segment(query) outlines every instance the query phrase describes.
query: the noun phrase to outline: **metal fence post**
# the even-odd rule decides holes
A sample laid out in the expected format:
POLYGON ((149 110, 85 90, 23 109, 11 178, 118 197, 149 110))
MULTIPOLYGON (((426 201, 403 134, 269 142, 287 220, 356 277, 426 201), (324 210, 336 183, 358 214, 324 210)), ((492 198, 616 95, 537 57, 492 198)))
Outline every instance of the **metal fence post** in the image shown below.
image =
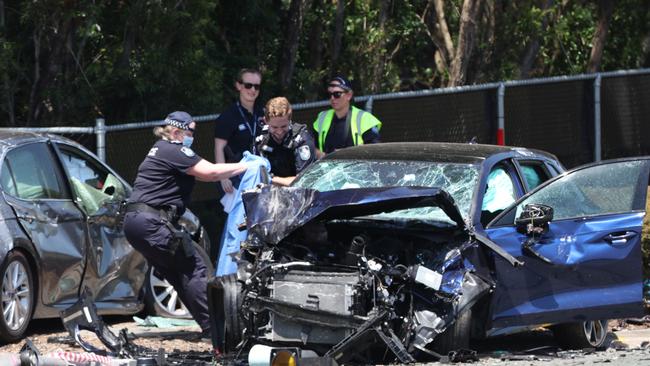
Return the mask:
POLYGON ((594 159, 596 162, 600 161, 602 157, 601 144, 601 140, 602 136, 601 131, 601 84, 602 78, 600 73, 598 73, 594 81, 594 159))
POLYGON ((365 106, 364 110, 368 112, 372 113, 373 103, 373 96, 369 97, 365 104, 365 106))
POLYGON ((101 161, 106 162, 105 155, 105 135, 106 137, 105 118, 97 118, 95 125, 96 143, 97 155, 101 161))
POLYGON ((505 131, 504 124, 505 126, 504 105, 505 89, 505 85, 502 81, 498 86, 497 95, 498 99, 497 118, 498 125, 497 134, 497 145, 505 145, 505 131))

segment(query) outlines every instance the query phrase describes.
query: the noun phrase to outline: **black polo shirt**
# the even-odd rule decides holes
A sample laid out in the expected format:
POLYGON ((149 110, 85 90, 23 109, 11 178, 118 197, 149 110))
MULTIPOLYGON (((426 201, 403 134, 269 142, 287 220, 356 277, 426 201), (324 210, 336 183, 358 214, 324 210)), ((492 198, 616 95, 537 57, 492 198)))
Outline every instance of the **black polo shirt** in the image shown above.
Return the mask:
POLYGON ((153 207, 160 208, 164 206, 176 206, 178 213, 183 213, 190 200, 191 193, 195 182, 195 177, 187 174, 187 170, 197 164, 202 158, 195 153, 191 148, 185 147, 179 142, 173 142, 159 139, 150 150, 147 156, 139 166, 137 176, 134 183, 133 192, 128 201, 145 203, 153 207))
POLYGON ((286 177, 295 176, 301 172, 316 159, 314 141, 306 126, 302 124, 293 123, 291 129, 286 135, 281 143, 276 142, 268 132, 267 126, 265 126, 261 134, 257 137, 256 142, 257 149, 261 155, 269 160, 271 167, 271 173, 279 177, 286 177))
POLYGON ((219 138, 227 141, 227 145, 224 152, 227 163, 237 162, 242 159, 244 150, 253 153, 253 145, 255 137, 259 134, 264 123, 264 115, 263 108, 256 104, 252 114, 237 102, 219 115, 215 125, 215 138, 219 138))
MULTIPOLYGON (((352 135, 349 124, 346 123, 347 115, 342 118, 337 117, 336 113, 334 113, 331 124, 325 139, 323 148, 325 153, 329 153, 333 152, 337 149, 341 149, 347 147, 354 146, 352 135)), ((377 143, 380 142, 380 137, 378 132, 373 129, 371 129, 362 134, 362 138, 365 144, 377 143)), ((312 131, 313 135, 317 137, 317 131, 312 131)))

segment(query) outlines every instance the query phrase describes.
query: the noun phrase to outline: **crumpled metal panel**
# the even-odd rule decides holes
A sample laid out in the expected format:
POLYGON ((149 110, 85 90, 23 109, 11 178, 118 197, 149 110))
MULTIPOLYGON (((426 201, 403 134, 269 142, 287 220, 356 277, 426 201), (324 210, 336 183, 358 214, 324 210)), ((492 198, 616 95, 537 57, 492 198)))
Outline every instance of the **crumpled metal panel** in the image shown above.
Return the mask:
POLYGON ((465 223, 451 196, 443 190, 438 188, 410 187, 367 188, 344 189, 335 191, 321 192, 309 189, 293 187, 279 187, 264 185, 254 190, 244 192, 242 196, 246 211, 246 221, 249 232, 256 235, 266 242, 276 244, 289 235, 298 228, 315 219, 342 218, 349 218, 394 211, 409 208, 436 206, 441 208, 460 227, 464 227, 465 223))
POLYGON ((497 278, 499 284, 492 299, 495 325, 499 327, 513 325, 564 322, 574 316, 589 319, 601 319, 603 310, 609 311, 608 317, 615 316, 619 318, 636 316, 643 311, 642 268, 640 240, 639 234, 619 246, 609 243, 602 239, 612 232, 629 231, 640 233, 643 213, 636 212, 590 218, 590 220, 560 220, 550 223, 548 232, 543 235, 532 248, 549 262, 522 252, 522 243, 530 238, 526 235, 517 233, 514 227, 489 228, 489 235, 496 240, 513 255, 526 261, 524 267, 514 268, 496 260, 497 278), (603 294, 616 294, 609 297, 603 294))
POLYGON ((14 209, 21 225, 35 246, 38 257, 49 259, 41 261, 41 272, 43 276, 40 283, 43 304, 52 304, 60 302, 75 302, 78 296, 78 291, 84 271, 87 240, 86 233, 84 229, 84 217, 72 201, 62 200, 40 200, 28 201, 15 199, 5 195, 5 199, 14 209))
POLYGON ((88 250, 88 262, 82 286, 91 288, 95 302, 108 301, 136 301, 145 281, 147 265, 146 261, 142 255, 133 249, 124 236, 121 225, 116 219, 119 208, 119 202, 112 202, 104 205, 88 219, 88 231, 90 240, 88 250))

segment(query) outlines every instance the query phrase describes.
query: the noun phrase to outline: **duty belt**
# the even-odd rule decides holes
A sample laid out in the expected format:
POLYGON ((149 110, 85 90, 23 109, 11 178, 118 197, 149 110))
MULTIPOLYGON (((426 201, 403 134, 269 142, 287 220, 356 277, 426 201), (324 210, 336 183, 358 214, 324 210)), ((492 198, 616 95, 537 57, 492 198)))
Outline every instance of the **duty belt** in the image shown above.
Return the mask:
POLYGON ((125 212, 143 212, 158 215, 174 236, 168 243, 169 251, 174 255, 178 249, 182 249, 187 257, 194 255, 194 245, 190 234, 183 228, 177 224, 178 215, 176 213, 176 206, 170 206, 166 209, 159 209, 144 203, 135 202, 137 203, 127 203, 125 212))
POLYGON ((126 212, 144 212, 158 215, 159 216, 167 221, 171 222, 175 222, 178 218, 175 206, 170 206, 165 209, 161 209, 153 207, 147 204, 139 202, 135 202, 131 203, 126 203, 126 212))

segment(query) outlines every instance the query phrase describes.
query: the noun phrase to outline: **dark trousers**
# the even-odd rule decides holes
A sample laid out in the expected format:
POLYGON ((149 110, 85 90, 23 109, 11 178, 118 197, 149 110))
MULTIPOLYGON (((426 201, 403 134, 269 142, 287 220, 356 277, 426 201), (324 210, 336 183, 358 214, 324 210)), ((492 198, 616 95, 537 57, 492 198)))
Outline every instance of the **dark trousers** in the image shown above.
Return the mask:
POLYGON ((208 275, 206 266, 203 259, 196 251, 189 258, 180 246, 174 254, 169 250, 169 243, 174 235, 157 214, 145 212, 128 212, 124 219, 124 231, 127 239, 133 247, 145 257, 150 264, 154 266, 175 289, 195 320, 203 330, 209 330, 210 324, 207 296, 207 285, 208 275))

